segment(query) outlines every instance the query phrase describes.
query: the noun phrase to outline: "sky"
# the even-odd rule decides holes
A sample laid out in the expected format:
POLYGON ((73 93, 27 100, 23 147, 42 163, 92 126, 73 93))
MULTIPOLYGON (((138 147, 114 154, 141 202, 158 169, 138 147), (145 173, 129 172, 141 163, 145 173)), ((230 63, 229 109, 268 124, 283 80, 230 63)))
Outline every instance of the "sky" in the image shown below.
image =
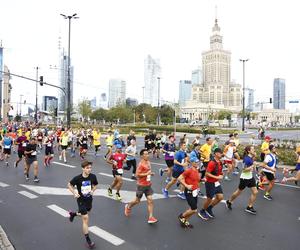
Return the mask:
MULTIPOLYGON (((191 71, 202 65, 202 52, 209 49, 209 40, 217 11, 218 22, 223 36, 223 48, 231 51, 231 78, 242 85, 242 64, 238 59, 248 59, 245 76, 246 86, 255 89, 255 101, 268 101, 272 96, 273 80, 278 77, 286 79, 286 100, 300 100, 299 76, 300 41, 299 28, 300 20, 298 0, 150 0, 92 0, 86 1, 70 0, 11 0, 2 1, 0 11, 0 36, 4 49, 4 64, 8 66, 11 72, 29 77, 36 78, 36 66, 40 67, 40 74, 44 76, 44 81, 58 85, 58 71, 49 65, 59 65, 59 56, 58 41, 61 36, 61 47, 67 48, 68 22, 61 17, 60 13, 71 15, 76 12, 80 18, 72 21, 71 34, 71 56, 74 68, 74 103, 83 98, 100 98, 101 93, 107 92, 109 79, 120 78, 127 82, 127 96, 142 100, 142 88, 144 84, 144 60, 148 54, 160 59, 162 71, 161 82, 161 99, 173 102, 178 100, 179 80, 191 80, 191 71)), ((12 102, 19 102, 21 93, 28 103, 35 103, 35 83, 14 77, 11 81, 12 85, 12 102)), ((44 95, 58 95, 57 89, 44 86, 38 89, 39 103, 44 95)))

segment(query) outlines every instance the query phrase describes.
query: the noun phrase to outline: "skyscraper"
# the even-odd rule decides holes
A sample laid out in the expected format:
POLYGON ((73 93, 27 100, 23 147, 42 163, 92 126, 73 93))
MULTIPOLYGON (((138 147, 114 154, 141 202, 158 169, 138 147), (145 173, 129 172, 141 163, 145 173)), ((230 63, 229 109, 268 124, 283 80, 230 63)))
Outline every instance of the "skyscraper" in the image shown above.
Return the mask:
MULTIPOLYGON (((3 104, 2 97, 2 92, 3 76, 2 78, 3 74, 1 72, 0 75, 0 120, 2 117, 2 102, 3 104)), ((0 71, 3 71, 3 48, 1 43, 0 46, 0 71)))
POLYGON ((252 112, 254 109, 254 89, 246 88, 245 89, 245 107, 246 111, 252 112))
POLYGON ((108 107, 111 108, 116 106, 119 105, 125 104, 126 98, 126 83, 124 80, 118 79, 110 79, 109 84, 109 94, 108 107))
POLYGON ((200 68, 197 69, 192 71, 192 79, 191 77, 192 81, 192 85, 199 84, 203 83, 202 82, 202 72, 200 68))
MULTIPOLYGON (((67 90, 68 72, 68 58, 67 54, 65 50, 62 50, 62 51, 60 59, 59 73, 60 71, 59 77, 60 87, 65 88, 65 90, 67 90)), ((65 111, 67 108, 67 102, 68 98, 61 90, 59 93, 59 111, 65 111)), ((74 70, 73 66, 70 66, 70 93, 71 107, 73 107, 73 76, 74 70)))
POLYGON ((54 111, 58 106, 58 101, 57 97, 51 96, 43 96, 42 106, 42 110, 48 112, 54 112, 54 111))
POLYGON ((149 54, 146 59, 144 61, 144 81, 145 91, 144 102, 153 106, 157 106, 158 104, 158 86, 159 82, 158 78, 160 78, 161 74, 161 68, 159 59, 153 59, 149 54))
POLYGON ((191 99, 192 87, 192 81, 188 80, 180 80, 179 85, 179 103, 181 106, 186 104, 185 103, 185 102, 191 99))
POLYGON ((202 54, 202 82, 193 85, 192 92, 193 100, 202 103, 206 103, 216 105, 224 105, 224 107, 237 110, 241 108, 241 85, 231 81, 231 52, 223 49, 223 38, 220 33, 220 28, 218 24, 218 20, 215 18, 215 23, 212 29, 212 34, 210 37, 210 50, 204 51, 202 54))
POLYGON ((277 78, 274 79, 273 88, 273 108, 276 109, 285 109, 285 79, 277 78))

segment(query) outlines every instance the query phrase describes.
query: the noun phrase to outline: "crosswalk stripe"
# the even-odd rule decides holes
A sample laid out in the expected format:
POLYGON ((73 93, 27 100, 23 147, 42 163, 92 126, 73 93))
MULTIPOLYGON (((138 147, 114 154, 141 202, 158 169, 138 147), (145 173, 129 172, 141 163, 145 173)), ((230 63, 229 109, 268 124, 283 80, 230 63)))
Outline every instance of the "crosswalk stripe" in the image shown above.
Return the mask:
POLYGON ((39 197, 29 192, 25 191, 19 191, 18 193, 30 199, 34 199, 39 197))
POLYGON ((114 235, 96 226, 91 226, 90 228, 89 226, 89 231, 101 238, 107 241, 116 246, 118 246, 124 243, 125 241, 114 235))
POLYGON ((298 189, 300 189, 300 187, 298 186, 291 185, 279 183, 275 183, 275 185, 277 185, 287 187, 298 189))
POLYGON ((5 183, 1 182, 0 183, 0 187, 8 187, 9 185, 5 183))
MULTIPOLYGON (((101 172, 98 174, 105 176, 113 178, 112 174, 109 174, 101 172)), ((136 180, 134 180, 128 178, 122 177, 123 180, 132 182, 136 180)))
POLYGON ((76 166, 71 165, 63 163, 57 162, 53 161, 55 162, 51 162, 54 164, 64 166, 71 168, 76 168, 76 166))
POLYGON ((166 164, 157 163, 153 162, 149 162, 152 164, 150 165, 156 165, 163 166, 167 167, 166 164))
POLYGON ((47 207, 57 213, 64 217, 67 217, 65 218, 69 217, 69 212, 62 208, 54 204, 50 205, 47 206, 47 207))

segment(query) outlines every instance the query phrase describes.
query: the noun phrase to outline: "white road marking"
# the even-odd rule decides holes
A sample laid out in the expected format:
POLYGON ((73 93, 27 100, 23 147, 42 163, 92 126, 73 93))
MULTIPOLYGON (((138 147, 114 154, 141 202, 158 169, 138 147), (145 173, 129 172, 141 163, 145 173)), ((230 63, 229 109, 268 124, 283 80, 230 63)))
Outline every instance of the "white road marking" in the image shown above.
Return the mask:
POLYGON ((0 187, 8 187, 9 185, 5 183, 1 182, 0 183, 0 187))
POLYGON ((116 246, 118 246, 124 243, 125 241, 110 233, 96 226, 91 226, 90 228, 89 226, 89 231, 101 238, 107 241, 116 246))
MULTIPOLYGON (((202 196, 198 196, 198 198, 206 199, 208 197, 204 195, 202 196)), ((174 192, 178 193, 181 191, 178 189, 173 190, 174 192)), ((225 204, 226 202, 226 200, 220 200, 222 201, 220 202, 225 204)))
POLYGON ((277 185, 287 187, 298 189, 300 189, 300 187, 298 186, 291 185, 279 183, 275 183, 275 185, 277 185))
POLYGON ((47 207, 57 213, 64 217, 67 217, 65 218, 69 217, 69 212, 62 208, 54 204, 50 205, 47 206, 47 207))
MULTIPOLYGON (((30 189, 29 190, 41 195, 65 195, 70 196, 73 194, 66 188, 62 188, 52 187, 42 186, 30 185, 18 184, 21 186, 25 188, 30 189)), ((127 203, 133 200, 136 196, 136 191, 133 191, 121 190, 122 203, 127 203)), ((107 190, 107 186, 103 185, 99 185, 99 188, 95 191, 93 196, 102 196, 111 199, 115 200, 115 194, 113 197, 109 197, 108 194, 107 190)), ((164 196, 161 194, 154 193, 156 194, 153 194, 153 199, 164 199, 164 196)), ((143 196, 142 200, 140 201, 144 201, 147 199, 143 196)), ((113 193, 115 193, 115 190, 113 190, 113 193)), ((171 194, 170 197, 174 197, 171 194)))
MULTIPOLYGON (((105 176, 113 178, 112 174, 109 174, 101 172, 98 174, 105 176)), ((128 178, 122 177, 123 180, 132 182, 136 180, 134 180, 128 178)))
POLYGON ((34 199, 39 197, 35 195, 26 191, 19 191, 18 193, 22 195, 28 197, 26 198, 34 199))
POLYGON ((71 165, 63 163, 57 162, 53 161, 55 162, 51 162, 54 164, 64 166, 71 168, 76 168, 76 166, 71 165))

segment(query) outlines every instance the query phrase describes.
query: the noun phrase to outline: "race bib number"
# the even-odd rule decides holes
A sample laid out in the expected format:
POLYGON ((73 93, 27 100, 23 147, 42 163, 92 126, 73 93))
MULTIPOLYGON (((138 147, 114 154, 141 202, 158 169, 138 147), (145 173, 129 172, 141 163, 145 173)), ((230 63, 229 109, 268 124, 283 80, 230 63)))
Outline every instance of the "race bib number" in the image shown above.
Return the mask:
POLYGON ((174 156, 174 152, 169 152, 169 154, 168 152, 169 156, 173 157, 174 156))
POLYGON ((91 189, 91 181, 89 180, 87 181, 82 181, 81 191, 82 195, 86 197, 90 195, 91 189))
POLYGON ((31 154, 32 156, 36 156, 37 154, 36 150, 35 152, 34 150, 31 154))
POLYGON ((25 147, 28 145, 26 143, 22 143, 22 146, 25 147))
POLYGON ((193 197, 197 197, 198 195, 198 189, 196 189, 192 191, 192 195, 193 197))
POLYGON ((51 143, 47 143, 47 146, 50 147, 53 145, 51 143))
POLYGON ((151 175, 147 175, 146 181, 151 181, 151 175))
POLYGON ((6 149, 9 149, 10 147, 10 145, 4 145, 5 150, 6 149))
POLYGON ((216 182, 215 183, 215 187, 216 187, 220 186, 220 182, 218 181, 216 182))
POLYGON ((117 173, 119 174, 123 174, 123 169, 117 169, 117 173))

